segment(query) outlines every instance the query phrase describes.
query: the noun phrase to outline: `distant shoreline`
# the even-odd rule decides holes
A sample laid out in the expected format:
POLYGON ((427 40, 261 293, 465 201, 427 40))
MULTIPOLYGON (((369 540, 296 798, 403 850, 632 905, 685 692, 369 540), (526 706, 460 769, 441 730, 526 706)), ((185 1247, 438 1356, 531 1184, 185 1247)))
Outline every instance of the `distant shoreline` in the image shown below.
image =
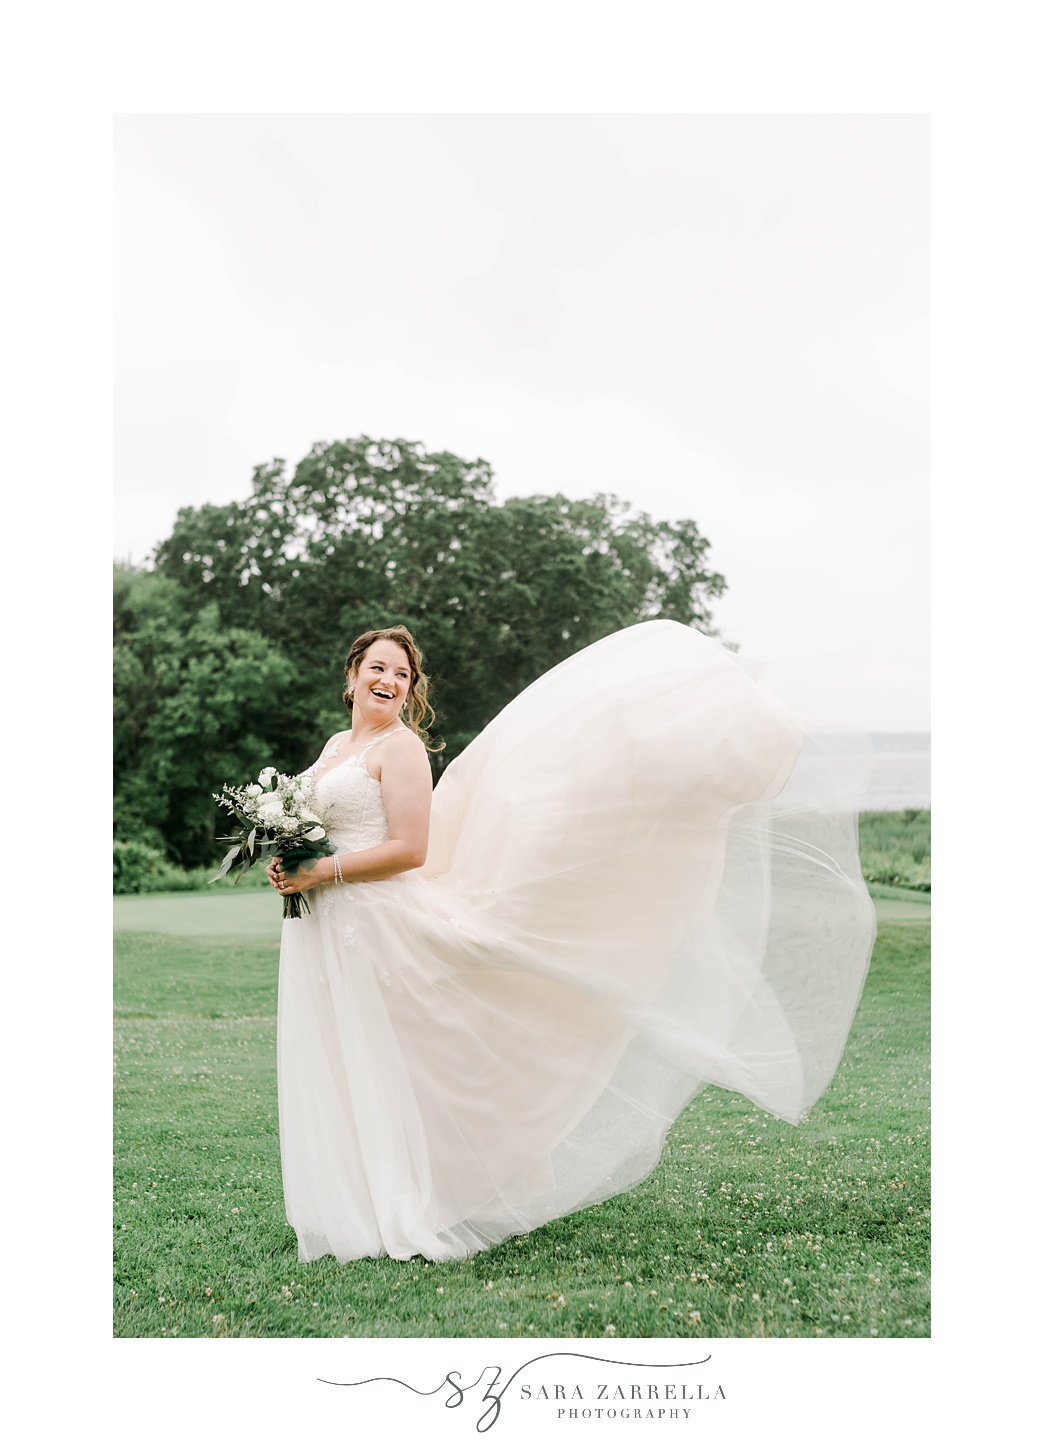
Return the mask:
MULTIPOLYGON (((867 792, 860 802, 860 811, 893 811, 913 809, 931 809, 931 756, 929 750, 893 749, 880 745, 871 737, 876 753, 867 792)), ((910 740, 912 736, 900 737, 896 735, 888 738, 894 742, 901 739, 910 740)))
POLYGON ((931 732, 866 732, 867 736, 876 751, 889 754, 897 753, 904 754, 931 754, 931 732))

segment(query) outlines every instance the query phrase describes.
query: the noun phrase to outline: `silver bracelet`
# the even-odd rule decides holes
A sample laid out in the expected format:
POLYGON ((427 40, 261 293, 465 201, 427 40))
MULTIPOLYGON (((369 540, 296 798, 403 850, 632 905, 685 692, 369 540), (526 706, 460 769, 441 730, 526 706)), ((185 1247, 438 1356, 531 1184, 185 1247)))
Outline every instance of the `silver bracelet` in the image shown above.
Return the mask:
POLYGON ((334 868, 334 883, 343 885, 343 877, 339 860, 339 854, 334 854, 333 860, 334 868))

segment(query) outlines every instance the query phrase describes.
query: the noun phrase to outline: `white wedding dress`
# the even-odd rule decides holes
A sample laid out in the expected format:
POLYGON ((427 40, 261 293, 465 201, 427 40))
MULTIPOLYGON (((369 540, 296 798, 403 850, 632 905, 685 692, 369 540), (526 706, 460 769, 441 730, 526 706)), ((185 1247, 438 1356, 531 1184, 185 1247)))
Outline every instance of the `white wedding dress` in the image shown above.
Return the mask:
MULTIPOLYGON (((434 791, 429 855, 424 868, 373 884, 322 885, 308 894, 312 914, 284 922, 279 981, 278 1060, 280 1141, 286 1210, 304 1261, 323 1256, 461 1257, 634 1186, 653 1169, 673 1119, 706 1083, 733 1089, 794 1124, 822 1092, 838 1064, 868 965, 876 919, 858 867, 855 809, 866 766, 818 751, 794 717, 752 679, 734 655, 701 633, 672 622, 649 622, 609 636, 563 662, 522 692, 448 768, 434 791)), ((362 755, 311 770, 331 839, 343 852, 371 847, 388 836, 380 787, 362 755)))

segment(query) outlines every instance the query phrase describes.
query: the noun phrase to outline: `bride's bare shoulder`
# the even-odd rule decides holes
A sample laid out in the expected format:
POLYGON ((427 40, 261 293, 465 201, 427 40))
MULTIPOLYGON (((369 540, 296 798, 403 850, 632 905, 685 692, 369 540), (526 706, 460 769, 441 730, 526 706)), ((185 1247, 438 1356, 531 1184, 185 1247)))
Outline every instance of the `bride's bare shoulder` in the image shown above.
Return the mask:
POLYGON ((394 754, 402 758, 409 758, 414 757, 427 759, 428 754, 427 749, 417 734, 412 729, 408 728, 394 731, 382 742, 385 757, 389 758, 394 754))
POLYGON ((420 769, 425 769, 430 776, 430 766, 427 750, 422 740, 409 728, 391 733, 375 750, 374 754, 380 757, 376 763, 379 773, 390 766, 394 770, 402 769, 408 771, 411 775, 420 769))

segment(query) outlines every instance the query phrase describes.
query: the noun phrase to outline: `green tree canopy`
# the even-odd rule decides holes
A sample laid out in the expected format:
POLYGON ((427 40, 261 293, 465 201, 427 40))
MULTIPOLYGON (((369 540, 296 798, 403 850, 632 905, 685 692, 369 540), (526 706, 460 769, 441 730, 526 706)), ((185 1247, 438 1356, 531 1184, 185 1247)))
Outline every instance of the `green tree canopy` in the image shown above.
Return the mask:
POLYGON ((211 819, 209 792, 225 780, 244 778, 268 760, 294 771, 311 762, 327 735, 347 724, 341 698, 344 660, 351 640, 365 629, 403 622, 415 633, 434 683, 435 703, 448 761, 526 684, 581 647, 637 621, 664 616, 715 634, 709 604, 725 590, 725 580, 708 566, 709 545, 694 521, 657 522, 608 494, 576 502, 556 493, 495 501, 490 465, 403 441, 363 437, 315 446, 290 474, 281 458, 254 470, 252 494, 243 502, 181 509, 170 536, 156 549, 154 573, 122 575, 117 608, 118 779, 135 783, 122 799, 133 802, 143 825, 156 823, 183 861, 212 859, 202 845, 211 819))
POLYGON ((175 586, 155 575, 119 567, 116 572, 115 692, 116 836, 166 847, 177 861, 191 866, 213 859, 216 809, 210 793, 224 783, 244 780, 276 752, 281 700, 294 681, 294 669, 281 651, 257 631, 222 627, 216 603, 189 611, 175 586))

